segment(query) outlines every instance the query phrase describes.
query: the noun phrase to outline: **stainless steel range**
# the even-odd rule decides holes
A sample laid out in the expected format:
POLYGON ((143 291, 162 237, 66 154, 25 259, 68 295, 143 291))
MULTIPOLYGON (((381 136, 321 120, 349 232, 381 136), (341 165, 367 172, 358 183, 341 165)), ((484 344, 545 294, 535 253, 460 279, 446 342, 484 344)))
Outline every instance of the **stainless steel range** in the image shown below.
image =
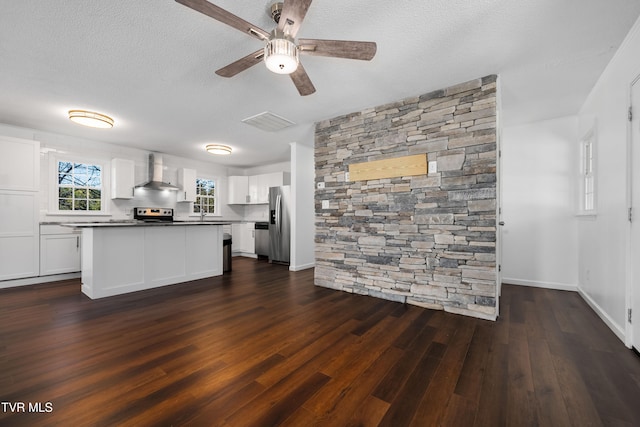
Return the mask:
POLYGON ((135 207, 134 210, 134 219, 139 220, 146 222, 173 222, 174 209, 170 208, 144 207, 135 207))

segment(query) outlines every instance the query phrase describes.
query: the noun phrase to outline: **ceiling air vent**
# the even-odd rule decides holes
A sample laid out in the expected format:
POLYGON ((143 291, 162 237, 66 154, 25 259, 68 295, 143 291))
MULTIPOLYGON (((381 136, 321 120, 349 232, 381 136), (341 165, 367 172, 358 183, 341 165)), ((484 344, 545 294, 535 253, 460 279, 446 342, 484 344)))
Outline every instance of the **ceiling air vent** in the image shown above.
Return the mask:
POLYGON ((270 112, 264 112, 244 119, 243 118, 242 122, 253 126, 265 131, 275 132, 291 126, 296 123, 270 112))

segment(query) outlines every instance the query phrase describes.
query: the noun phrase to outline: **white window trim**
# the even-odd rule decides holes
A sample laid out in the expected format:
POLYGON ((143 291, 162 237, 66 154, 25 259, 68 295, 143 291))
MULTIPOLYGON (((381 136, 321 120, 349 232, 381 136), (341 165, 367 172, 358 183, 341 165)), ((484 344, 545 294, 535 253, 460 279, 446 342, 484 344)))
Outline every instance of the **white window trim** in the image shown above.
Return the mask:
MULTIPOLYGON (((195 179, 202 179, 211 180, 215 182, 215 195, 214 214, 206 213, 203 217, 221 217, 222 215, 220 211, 220 185, 221 181, 219 177, 198 174, 195 179)), ((202 215, 198 212, 194 212, 195 201, 192 203, 190 203, 190 212, 189 216, 195 217, 199 217, 202 215)), ((196 199, 198 197, 196 189, 196 199)), ((197 190, 197 184, 196 187, 197 190)))
POLYGON ((588 131, 580 141, 579 154, 580 154, 578 186, 579 190, 578 204, 578 216, 588 218, 593 218, 597 217, 598 198, 597 190, 598 186, 598 172, 597 168, 598 160, 598 147, 595 127, 588 131), (591 174, 592 178, 593 194, 593 209, 585 210, 586 196, 585 174, 586 164, 586 145, 591 143, 592 165, 592 170, 591 174))
POLYGON ((84 216, 110 216, 110 161, 101 159, 55 153, 49 153, 48 177, 49 179, 49 191, 47 215, 84 216), (102 169, 101 174, 102 185, 101 198, 101 205, 102 209, 99 211, 75 211, 59 210, 58 205, 58 188, 57 184, 58 166, 58 161, 67 161, 79 163, 99 165, 102 169))

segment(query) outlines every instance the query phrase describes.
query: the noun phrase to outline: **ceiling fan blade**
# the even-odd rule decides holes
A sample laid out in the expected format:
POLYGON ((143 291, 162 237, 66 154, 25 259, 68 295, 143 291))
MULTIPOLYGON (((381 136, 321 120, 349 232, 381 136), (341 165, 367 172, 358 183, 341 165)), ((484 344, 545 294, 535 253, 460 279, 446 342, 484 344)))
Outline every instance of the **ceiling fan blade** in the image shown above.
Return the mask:
POLYGON ((278 30, 282 31, 288 34, 292 37, 295 37, 303 21, 312 0, 284 0, 283 8, 280 17, 278 25, 278 30))
POLYGON ((376 55, 377 46, 375 42, 346 41, 338 40, 302 39, 298 39, 298 45, 301 53, 311 55, 363 60, 370 60, 376 55))
POLYGON ((291 79, 298 90, 301 96, 309 95, 315 92, 316 90, 311 81, 302 64, 298 64, 297 70, 290 74, 291 79))
POLYGON ((222 68, 218 69, 215 73, 223 77, 232 77, 241 72, 255 65, 263 60, 264 54, 264 49, 260 49, 222 68))
POLYGON ((269 37, 269 32, 262 29, 215 5, 205 0, 175 0, 175 1, 201 13, 250 35, 251 36, 260 40, 267 40, 269 37))

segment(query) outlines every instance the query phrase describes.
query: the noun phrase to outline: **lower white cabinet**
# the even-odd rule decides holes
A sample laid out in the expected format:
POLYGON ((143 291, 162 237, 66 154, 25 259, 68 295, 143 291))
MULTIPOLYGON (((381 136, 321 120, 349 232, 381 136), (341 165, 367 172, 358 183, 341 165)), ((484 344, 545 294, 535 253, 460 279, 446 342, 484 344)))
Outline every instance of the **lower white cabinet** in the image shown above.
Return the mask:
POLYGON ((232 251, 236 253, 255 255, 255 222, 249 222, 247 223, 236 223, 232 224, 232 251))
POLYGON ((72 228, 55 225, 42 225, 40 231, 40 276, 78 272, 81 270, 81 232, 72 228))

